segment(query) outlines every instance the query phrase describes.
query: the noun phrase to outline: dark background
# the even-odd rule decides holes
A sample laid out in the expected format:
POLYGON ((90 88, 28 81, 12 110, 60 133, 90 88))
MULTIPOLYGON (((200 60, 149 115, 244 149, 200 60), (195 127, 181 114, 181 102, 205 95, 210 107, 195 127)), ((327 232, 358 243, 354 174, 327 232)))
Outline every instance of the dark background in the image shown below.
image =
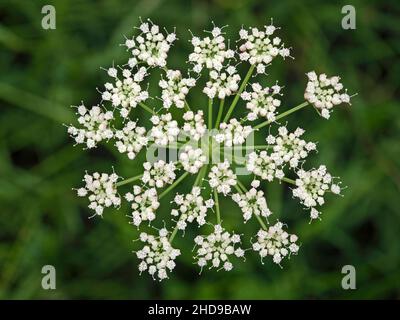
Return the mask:
MULTIPOLYGON (((311 298, 399 298, 400 294, 400 219, 399 202, 400 179, 399 108, 400 66, 398 62, 400 46, 400 1, 236 1, 226 0, 204 1, 119 0, 97 1, 72 0, 68 1, 0 1, 0 298, 15 299, 44 298, 143 298, 231 298, 276 299, 311 298), (170 52, 168 63, 171 67, 185 69, 185 62, 191 49, 189 28, 196 34, 211 27, 211 20, 220 25, 227 25, 228 38, 236 39, 241 25, 262 27, 272 18, 281 29, 278 33, 292 50, 295 60, 275 60, 264 83, 279 82, 285 85, 282 109, 301 103, 306 81, 305 72, 312 70, 340 76, 350 93, 358 93, 351 108, 337 108, 328 122, 319 118, 311 108, 288 117, 290 129, 300 126, 307 130, 306 140, 318 141, 319 153, 311 157, 310 165, 326 164, 333 175, 340 176, 347 187, 343 197, 329 198, 323 209, 323 219, 310 225, 307 215, 285 186, 273 183, 265 188, 271 210, 289 224, 291 232, 298 234, 301 240, 300 254, 285 262, 283 270, 270 262, 261 265, 256 254, 249 254, 246 263, 236 262, 234 271, 227 273, 204 270, 201 277, 191 259, 192 238, 196 230, 189 231, 183 241, 179 234, 174 245, 183 250, 170 280, 160 283, 152 281, 148 275, 138 276, 138 261, 131 251, 137 249, 132 241, 139 234, 127 221, 127 208, 114 212, 108 210, 103 218, 90 219, 85 199, 78 199, 70 188, 80 186, 85 169, 110 171, 112 165, 125 177, 133 176, 141 169, 109 145, 89 152, 73 146, 62 124, 75 121, 71 106, 84 100, 87 105, 95 104, 99 97, 95 89, 104 83, 106 76, 99 68, 126 61, 127 53, 118 45, 124 41, 123 35, 132 35, 140 17, 149 18, 170 30, 175 26, 180 40, 170 52), (41 288, 41 267, 46 264, 55 265, 57 272, 57 290, 47 292, 41 288), (347 264, 354 265, 357 271, 357 290, 344 291, 341 287, 341 267, 347 264), (43 30, 41 9, 44 4, 53 4, 57 11, 57 30, 43 30), (346 3, 356 7, 357 30, 343 30, 341 9, 346 3)), ((222 214, 228 228, 234 227, 240 214, 232 201, 222 200, 222 214)), ((249 222, 238 231, 251 235, 258 229, 256 222, 249 222)), ((191 103, 202 107, 206 100, 203 95, 191 95, 191 103)), ((160 214, 169 224, 168 211, 162 209, 160 214)), ((190 187, 190 183, 181 185, 180 192, 190 187)))

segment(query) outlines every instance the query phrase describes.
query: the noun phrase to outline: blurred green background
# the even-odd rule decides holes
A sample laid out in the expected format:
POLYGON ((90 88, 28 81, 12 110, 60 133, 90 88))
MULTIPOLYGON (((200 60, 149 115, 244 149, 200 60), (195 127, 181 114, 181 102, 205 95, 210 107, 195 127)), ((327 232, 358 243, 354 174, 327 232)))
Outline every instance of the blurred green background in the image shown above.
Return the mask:
MULTIPOLYGON (((400 298, 400 213, 399 206, 400 176, 399 111, 400 65, 398 60, 400 48, 400 3, 396 1, 288 1, 222 0, 196 1, 128 0, 2 1, 0 7, 0 299, 59 298, 161 299, 204 298, 284 299, 303 298, 400 298), (323 209, 322 220, 309 224, 309 218, 297 201, 291 199, 290 188, 275 182, 265 187, 271 211, 288 223, 291 232, 298 234, 302 243, 299 255, 283 263, 283 270, 270 262, 261 265, 256 254, 249 253, 246 263, 234 261, 235 269, 228 273, 204 270, 201 277, 191 258, 192 240, 197 228, 189 230, 183 240, 179 234, 174 242, 182 251, 177 268, 168 281, 154 282, 148 275, 138 276, 136 257, 131 252, 136 249, 137 230, 127 223, 128 208, 114 212, 108 209, 103 218, 88 219, 87 201, 77 198, 71 188, 80 186, 85 169, 110 171, 112 164, 119 174, 129 178, 139 172, 141 168, 107 145, 88 152, 73 146, 62 124, 74 122, 73 112, 69 107, 83 100, 88 105, 96 104, 99 98, 95 88, 102 86, 107 76, 99 68, 126 61, 128 54, 118 45, 124 41, 123 35, 132 35, 140 17, 151 19, 170 30, 175 26, 180 40, 169 53, 169 67, 184 69, 190 48, 188 28, 197 34, 211 26, 212 19, 217 25, 229 25, 226 31, 233 40, 242 25, 259 27, 269 23, 271 16, 281 29, 278 33, 292 50, 295 60, 276 59, 268 69, 269 76, 262 83, 269 84, 277 80, 285 86, 282 110, 301 103, 306 82, 305 73, 311 70, 340 76, 350 93, 358 93, 351 108, 337 108, 328 122, 320 118, 310 107, 287 118, 289 128, 304 127, 306 140, 318 141, 319 153, 312 156, 309 166, 325 163, 333 175, 340 176, 347 187, 343 197, 329 198, 323 209), (57 290, 47 292, 41 288, 41 268, 49 263, 57 269, 57 290), (341 289, 341 267, 347 264, 355 265, 357 273, 357 291, 341 289), (43 30, 41 9, 44 4, 54 4, 57 14, 57 30, 43 30), (346 3, 356 7, 357 30, 343 30, 341 9, 346 3)), ((240 213, 232 201, 222 200, 222 216, 227 227, 245 233, 246 240, 259 229, 255 220, 239 227, 240 213)), ((191 94, 190 103, 202 107, 206 100, 203 95, 191 94)), ((161 227, 163 218, 169 226, 169 213, 163 205, 156 226, 161 227)), ((193 182, 189 180, 176 191, 184 191, 193 182)), ((148 117, 140 110, 136 110, 138 117, 148 117)), ((167 205, 173 195, 162 201, 167 205)))

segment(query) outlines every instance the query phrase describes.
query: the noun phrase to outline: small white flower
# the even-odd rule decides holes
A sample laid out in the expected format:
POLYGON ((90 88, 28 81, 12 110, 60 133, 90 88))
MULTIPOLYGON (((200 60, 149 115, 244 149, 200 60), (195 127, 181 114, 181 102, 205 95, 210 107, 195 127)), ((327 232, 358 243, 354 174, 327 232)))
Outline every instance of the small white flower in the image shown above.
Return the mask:
POLYGON ((107 111, 103 112, 99 106, 94 106, 88 110, 83 104, 77 107, 79 116, 78 121, 83 128, 77 128, 72 125, 68 127, 68 132, 77 144, 86 144, 87 148, 92 148, 96 147, 99 142, 103 140, 110 140, 113 136, 113 132, 110 126, 110 122, 114 117, 112 111, 107 111))
POLYGON ((242 126, 236 118, 232 118, 229 123, 221 123, 219 127, 219 133, 216 134, 215 139, 218 143, 224 143, 225 146, 230 147, 234 145, 239 145, 245 143, 246 139, 250 134, 254 130, 249 126, 242 126))
POLYGON ((217 192, 226 195, 231 192, 231 187, 237 184, 237 177, 230 168, 230 163, 226 159, 225 161, 217 164, 212 167, 208 176, 209 180, 209 184, 211 188, 216 188, 217 192))
POLYGON ((160 204, 158 200, 157 192, 155 188, 146 189, 146 190, 139 186, 133 186, 133 193, 128 193, 124 196, 128 202, 132 202, 131 206, 132 210, 132 224, 139 227, 142 221, 149 221, 149 223, 156 218, 156 211, 160 204))
POLYGON ((267 153, 264 149, 258 153, 257 152, 253 152, 249 154, 248 159, 246 164, 247 170, 253 173, 261 178, 261 179, 266 180, 271 182, 274 178, 278 178, 279 171, 275 162, 267 153))
POLYGON ((184 170, 192 174, 193 174, 197 173, 202 166, 206 163, 207 159, 206 155, 203 154, 203 150, 200 148, 196 148, 196 149, 189 145, 186 145, 180 152, 179 156, 179 160, 182 165, 184 170))
POLYGON ((206 87, 202 91, 211 99, 218 97, 219 99, 223 99, 236 93, 239 88, 240 76, 237 72, 235 67, 229 66, 224 70, 219 72, 214 70, 210 71, 210 80, 206 83, 206 87))
POLYGON ((144 233, 142 233, 139 239, 144 243, 144 247, 140 250, 136 252, 136 256, 141 260, 139 267, 140 275, 143 271, 147 271, 153 278, 158 277, 159 281, 169 278, 167 272, 171 272, 176 267, 175 258, 181 254, 180 250, 172 247, 168 239, 168 232, 164 229, 160 229, 158 237, 144 233))
POLYGON ((171 184, 175 180, 176 176, 175 172, 176 168, 175 164, 171 162, 167 163, 163 160, 159 160, 152 164, 149 162, 143 163, 144 171, 142 178, 143 183, 144 183, 151 187, 162 188, 166 185, 171 184))
POLYGON ((114 173, 111 174, 94 172, 91 176, 90 174, 85 174, 83 181, 85 182, 85 186, 83 188, 79 188, 77 191, 78 196, 83 197, 88 197, 90 203, 88 207, 93 210, 94 210, 96 214, 101 216, 103 214, 104 208, 111 207, 111 206, 118 207, 120 206, 121 200, 117 192, 115 184, 119 177, 114 173))
POLYGON ((114 136, 117 140, 115 144, 117 148, 120 153, 126 153, 129 159, 133 160, 143 147, 147 145, 148 141, 145 128, 137 126, 136 122, 130 121, 120 130, 116 131, 114 136))
POLYGON ((314 71, 310 71, 312 72, 307 73, 308 81, 306 89, 304 94, 304 98, 311 104, 315 106, 321 112, 321 116, 329 120, 331 110, 335 106, 344 103, 350 104, 350 97, 347 93, 347 89, 343 91, 343 86, 338 76, 328 77, 324 74, 317 75, 314 71))
POLYGON ((257 234, 257 241, 253 243, 253 250, 259 253, 260 257, 262 259, 268 256, 271 256, 274 263, 279 264, 286 257, 290 257, 291 254, 298 254, 299 247, 296 243, 298 239, 297 235, 289 234, 283 230, 283 225, 281 222, 277 222, 275 225, 271 226, 266 230, 260 229, 257 234))
POLYGON ((192 111, 188 111, 184 113, 183 118, 185 122, 182 128, 182 131, 188 135, 189 137, 195 141, 199 141, 204 135, 206 133, 207 129, 206 125, 204 123, 203 112, 204 111, 200 110, 195 113, 192 111))
POLYGON ((244 257, 244 250, 237 245, 241 242, 239 234, 231 234, 223 229, 221 225, 214 225, 214 232, 206 236, 196 236, 195 242, 198 247, 196 253, 195 259, 197 264, 202 268, 209 264, 209 268, 217 268, 220 270, 230 271, 233 267, 233 266, 229 259, 233 255, 237 257, 244 257))
POLYGON ((154 124, 150 131, 150 135, 154 140, 157 145, 165 146, 175 141, 176 141, 178 135, 180 131, 178 124, 176 120, 172 120, 172 115, 169 113, 165 114, 160 115, 162 116, 157 115, 153 115, 150 120, 154 124))

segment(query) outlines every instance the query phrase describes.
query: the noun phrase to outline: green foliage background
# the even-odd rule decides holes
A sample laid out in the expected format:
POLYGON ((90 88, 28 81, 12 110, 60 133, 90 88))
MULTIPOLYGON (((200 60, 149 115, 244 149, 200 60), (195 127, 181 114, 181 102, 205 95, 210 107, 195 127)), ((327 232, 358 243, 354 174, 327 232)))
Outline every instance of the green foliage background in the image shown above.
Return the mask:
MULTIPOLYGON (((152 298, 243 298, 268 299, 318 298, 400 298, 400 213, 398 204, 400 187, 399 101, 400 75, 399 53, 400 49, 400 3, 396 1, 268 1, 240 0, 179 1, 145 0, 139 1, 105 0, 37 1, 5 1, 0 4, 0 299, 58 298, 64 299, 77 298, 143 299, 152 298), (176 26, 180 40, 170 52, 169 65, 174 68, 184 68, 190 48, 188 27, 196 34, 211 26, 211 20, 220 25, 228 24, 227 33, 234 39, 241 25, 261 26, 273 19, 282 29, 278 33, 293 50, 294 60, 275 60, 264 83, 280 82, 285 85, 282 111, 301 102, 306 82, 304 73, 313 69, 333 75, 339 74, 350 93, 358 93, 351 108, 337 108, 329 122, 319 118, 310 107, 287 118, 292 129, 298 126, 305 127, 307 140, 319 141, 319 153, 313 156, 310 165, 324 164, 348 186, 342 198, 330 198, 324 208, 322 221, 309 224, 308 216, 291 196, 288 187, 276 183, 266 187, 270 207, 276 215, 288 223, 291 231, 299 235, 302 243, 300 254, 285 262, 283 270, 269 262, 261 265, 255 254, 249 254, 246 263, 236 262, 234 271, 227 273, 204 270, 201 277, 191 259, 192 237, 197 230, 189 231, 183 240, 178 234, 175 244, 183 250, 171 279, 162 283, 154 282, 146 275, 139 277, 136 257, 130 252, 137 248, 133 242, 138 233, 127 221, 126 210, 106 212, 105 217, 88 220, 89 213, 85 199, 78 199, 70 188, 79 186, 85 169, 109 171, 112 164, 119 174, 128 177, 138 173, 141 168, 107 146, 88 152, 73 146, 62 124, 75 121, 71 106, 84 100, 87 105, 95 104, 99 97, 95 89, 104 83, 106 76, 98 67, 126 61, 127 53, 119 45, 138 23, 139 16, 148 17, 169 29, 176 26), (57 268, 57 290, 47 292, 41 288, 41 267, 48 263, 57 268), (46 31, 41 28, 41 6, 52 3, 57 9, 57 29, 46 31), (341 287, 341 267, 347 264, 355 265, 357 272, 357 290, 344 291, 341 287), (346 4, 354 4, 357 14, 357 30, 341 29, 341 7, 346 4)), ((258 227, 255 221, 236 227, 241 218, 232 201, 222 200, 222 215, 228 229, 234 227, 247 235, 255 233, 258 227)), ((204 95, 191 95, 191 104, 204 108, 206 101, 204 95)), ((159 215, 169 223, 168 212, 163 205, 159 215)), ((192 181, 188 180, 178 191, 186 190, 192 181)), ((138 109, 138 117, 148 117, 138 109)))

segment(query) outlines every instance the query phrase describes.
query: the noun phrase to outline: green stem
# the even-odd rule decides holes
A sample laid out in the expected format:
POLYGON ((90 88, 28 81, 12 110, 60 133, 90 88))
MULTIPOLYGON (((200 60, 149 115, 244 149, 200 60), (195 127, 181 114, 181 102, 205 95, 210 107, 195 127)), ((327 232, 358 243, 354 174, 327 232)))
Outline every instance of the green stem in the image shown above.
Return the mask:
POLYGON ((248 191, 246 187, 244 186, 240 180, 237 180, 238 186, 245 192, 247 192, 248 191))
POLYGON ((251 65, 239 89, 239 90, 235 96, 235 97, 229 108, 227 113, 224 118, 223 122, 227 122, 229 120, 230 116, 234 109, 240 97, 240 96, 243 91, 253 72, 255 67, 255 65, 251 65))
POLYGON ((126 179, 115 184, 116 187, 118 187, 129 183, 132 182, 136 181, 142 178, 143 174, 142 174, 126 179))
POLYGON ((155 115, 156 113, 155 111, 145 104, 141 102, 139 102, 139 107, 140 105, 143 109, 152 114, 155 115))
POLYGON ((217 224, 221 225, 221 219, 219 203, 218 194, 216 190, 216 189, 213 190, 214 194, 216 210, 217 220, 217 224))
POLYGON ((224 104, 225 100, 223 99, 221 99, 219 107, 219 111, 217 116, 216 125, 215 123, 215 128, 219 128, 217 127, 219 126, 223 111, 224 107, 224 104))
POLYGON ((293 185, 296 185, 296 181, 286 177, 283 177, 281 180, 285 182, 289 183, 293 185))
POLYGON ((212 126, 212 111, 213 99, 209 98, 208 105, 208 129, 211 130, 212 126))
POLYGON ((226 147, 222 145, 221 144, 220 148, 227 149, 236 149, 253 150, 268 149, 273 147, 270 145, 254 145, 244 146, 242 145, 238 146, 226 147))
MULTIPOLYGON (((276 121, 287 116, 288 115, 297 111, 305 107, 310 104, 308 102, 304 102, 299 105, 288 110, 287 111, 280 114, 273 120, 276 121)), ((273 122, 273 121, 266 121, 254 127, 254 130, 256 130, 268 125, 273 122)))
POLYGON ((184 102, 185 108, 187 111, 191 111, 191 109, 189 105, 186 100, 184 102))
POLYGON ((178 179, 165 190, 160 194, 159 199, 161 199, 177 186, 188 174, 189 176, 189 172, 185 172, 185 173, 181 175, 178 179))

